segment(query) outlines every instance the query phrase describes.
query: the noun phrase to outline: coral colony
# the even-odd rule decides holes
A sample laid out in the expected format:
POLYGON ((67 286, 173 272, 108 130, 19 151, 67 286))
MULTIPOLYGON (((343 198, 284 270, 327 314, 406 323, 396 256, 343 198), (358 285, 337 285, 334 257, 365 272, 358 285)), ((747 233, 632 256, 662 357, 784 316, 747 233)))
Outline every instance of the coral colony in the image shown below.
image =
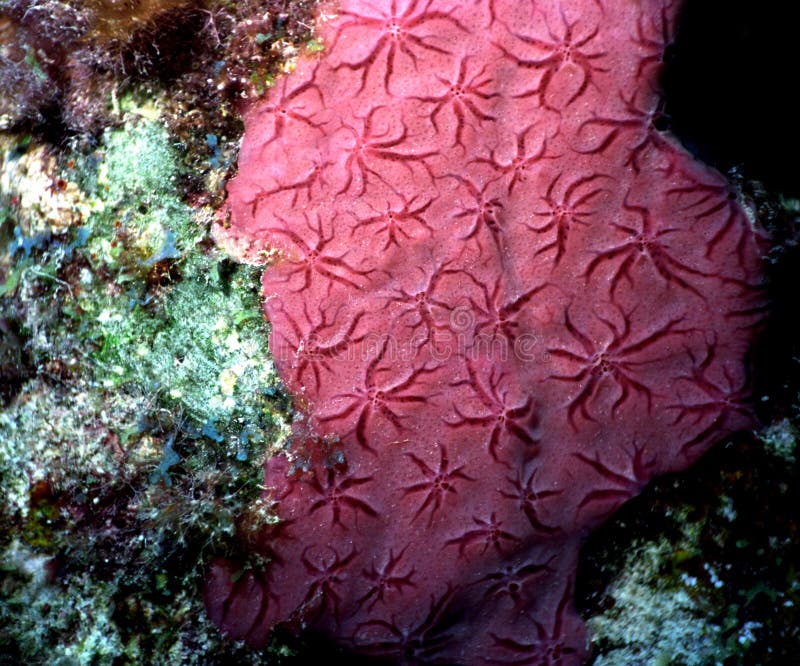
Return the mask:
POLYGON ((279 518, 252 547, 265 564, 256 568, 218 559, 207 576, 206 603, 211 618, 231 636, 261 646, 277 625, 314 631, 356 652, 405 663, 486 664, 579 664, 586 656, 586 631, 572 604, 577 552, 586 534, 656 475, 686 467, 719 439, 751 422, 746 356, 763 308, 759 291, 759 243, 743 209, 721 176, 700 164, 656 127, 659 67, 680 3, 663 0, 347 0, 321 10, 317 24, 325 52, 305 56, 247 116, 238 176, 229 184, 229 220, 220 234, 252 258, 268 257, 262 287, 277 366, 301 413, 292 447, 266 464, 265 490, 279 518))

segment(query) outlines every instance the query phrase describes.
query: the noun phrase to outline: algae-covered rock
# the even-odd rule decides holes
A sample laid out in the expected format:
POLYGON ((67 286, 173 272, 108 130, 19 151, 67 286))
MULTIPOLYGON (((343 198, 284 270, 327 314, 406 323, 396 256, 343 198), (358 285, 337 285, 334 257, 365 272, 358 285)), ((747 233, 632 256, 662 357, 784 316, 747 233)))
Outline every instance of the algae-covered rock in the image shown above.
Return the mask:
POLYGON ((69 664, 135 662, 206 663, 204 653, 231 654, 205 621, 197 587, 208 557, 234 549, 236 532, 246 537, 270 519, 269 505, 260 501, 263 457, 286 440, 291 413, 270 359, 255 270, 236 265, 214 248, 207 235, 211 212, 185 204, 185 167, 167 130, 159 121, 131 113, 121 127, 108 131, 94 151, 57 156, 36 142, 10 143, 3 160, 0 299, 4 409, 0 413, 0 591, 0 659, 69 664))

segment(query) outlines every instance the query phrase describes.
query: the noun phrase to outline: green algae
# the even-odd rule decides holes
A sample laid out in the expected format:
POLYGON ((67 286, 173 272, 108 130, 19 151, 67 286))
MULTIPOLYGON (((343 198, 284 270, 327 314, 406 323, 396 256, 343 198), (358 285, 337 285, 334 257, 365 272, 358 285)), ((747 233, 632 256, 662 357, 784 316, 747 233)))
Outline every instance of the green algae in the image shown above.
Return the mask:
POLYGON ((4 527, 15 537, 4 547, 2 586, 5 602, 0 608, 0 653, 14 649, 26 663, 41 662, 50 651, 63 663, 109 663, 123 655, 138 663, 197 663, 194 645, 202 637, 209 649, 221 651, 217 631, 204 620, 199 590, 208 556, 226 553, 240 520, 248 515, 254 528, 269 519, 268 507, 259 503, 261 472, 259 461, 240 461, 234 442, 183 431, 185 424, 175 423, 169 413, 155 411, 146 398, 113 393, 71 391, 66 393, 31 383, 10 409, 0 416, 1 474, 10 504, 4 527), (152 475, 163 457, 163 430, 167 430, 180 454, 180 465, 172 471, 169 485, 152 475), (28 482, 33 477, 49 487, 45 497, 34 500, 28 482), (163 654, 181 655, 177 662, 168 662, 163 654), (49 570, 33 576, 29 570, 34 567, 49 570), (142 422, 141 414, 151 414, 152 422, 142 422), (44 423, 50 418, 58 419, 58 426, 44 423))
POLYGON ((797 425, 790 419, 786 418, 771 424, 759 433, 760 439, 772 454, 783 459, 787 464, 793 464, 796 462, 797 436, 797 425))
POLYGON ((88 576, 71 580, 68 587, 62 588, 48 583, 48 559, 15 542, 4 552, 0 565, 0 571, 5 571, 4 584, 7 603, 0 607, 0 620, 13 629, 14 647, 3 641, 9 641, 8 630, 0 632, 0 651, 6 652, 6 657, 18 658, 21 663, 45 663, 62 666, 111 663, 115 657, 125 653, 125 648, 113 619, 114 606, 106 588, 96 585, 88 576), (42 654, 42 646, 47 646, 47 654, 42 654), (62 640, 69 635, 70 641, 62 640))
POLYGON ((157 394, 164 403, 183 410, 198 422, 226 422, 235 417, 241 428, 284 427, 283 423, 276 421, 269 405, 274 401, 277 382, 273 364, 267 353, 265 342, 267 334, 254 285, 258 284, 256 275, 251 270, 238 270, 230 280, 220 278, 220 261, 208 256, 195 256, 183 264, 181 281, 156 305, 144 304, 136 295, 126 299, 103 299, 88 305, 99 325, 88 334, 97 346, 94 356, 100 369, 98 375, 103 385, 111 388, 131 382, 147 393, 157 394))
POLYGON ((208 216, 191 210, 180 198, 180 168, 177 155, 164 128, 155 122, 140 119, 108 134, 101 150, 73 168, 88 201, 89 214, 72 236, 84 265, 70 298, 65 300, 61 313, 69 319, 69 333, 80 343, 97 383, 108 390, 128 386, 201 423, 216 421, 267 440, 286 430, 285 420, 274 412, 278 382, 266 345, 268 331, 261 312, 256 271, 234 265, 207 243, 208 216))
POLYGON ((165 128, 158 123, 140 118, 106 134, 102 150, 78 160, 75 175, 83 191, 89 195, 91 212, 88 221, 85 256, 96 273, 103 268, 116 272, 116 283, 121 284, 144 277, 161 261, 181 259, 205 236, 205 229, 196 219, 192 211, 181 199, 180 179, 183 172, 165 128))
MULTIPOLYGON (((0 233, 0 318, 18 331, 33 371, 0 414, 0 637, 0 662, 79 664, 144 663, 213 663, 215 659, 252 663, 264 656, 227 643, 206 620, 199 591, 209 558, 234 552, 239 542, 273 518, 261 498, 264 457, 283 445, 292 415, 270 358, 255 269, 236 265, 218 251, 208 237, 212 212, 185 204, 185 167, 169 133, 158 121, 130 113, 122 127, 108 131, 92 153, 68 155, 42 170, 71 195, 70 205, 54 204, 20 207, 20 190, 32 187, 30 177, 9 181, 3 191, 0 233), (65 221, 56 214, 68 209, 72 217, 65 221)), ((31 174, 42 156, 26 147, 12 165, 31 174)))
POLYGON ((592 617, 588 623, 595 642, 603 645, 603 654, 595 662, 595 666, 666 666, 671 665, 693 666, 720 665, 733 653, 728 647, 722 626, 708 618, 714 606, 714 598, 706 595, 696 579, 680 571, 682 563, 698 555, 698 525, 687 521, 687 510, 678 519, 685 527, 679 539, 636 540, 624 561, 623 571, 605 591, 614 601, 614 606, 602 614, 592 617))

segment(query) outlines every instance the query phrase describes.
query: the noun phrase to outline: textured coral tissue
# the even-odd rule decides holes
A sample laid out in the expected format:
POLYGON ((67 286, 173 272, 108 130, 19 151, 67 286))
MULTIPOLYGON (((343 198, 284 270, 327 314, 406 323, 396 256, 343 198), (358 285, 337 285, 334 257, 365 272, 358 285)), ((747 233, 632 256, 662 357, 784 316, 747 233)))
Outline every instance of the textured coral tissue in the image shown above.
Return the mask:
POLYGON ((278 625, 319 634, 355 652, 407 664, 581 664, 587 655, 585 627, 572 606, 577 554, 585 535, 656 475, 686 467, 720 438, 751 423, 746 358, 762 312, 759 239, 747 214, 722 176, 699 163, 656 126, 660 62, 680 5, 668 0, 346 0, 319 8, 317 27, 324 51, 305 55, 247 115, 238 175, 229 185, 229 221, 218 230, 221 240, 266 263, 263 290, 276 365, 302 416, 290 448, 267 462, 264 487, 280 519, 252 544, 264 566, 217 560, 208 575, 205 594, 209 616, 228 634, 260 647, 278 625))

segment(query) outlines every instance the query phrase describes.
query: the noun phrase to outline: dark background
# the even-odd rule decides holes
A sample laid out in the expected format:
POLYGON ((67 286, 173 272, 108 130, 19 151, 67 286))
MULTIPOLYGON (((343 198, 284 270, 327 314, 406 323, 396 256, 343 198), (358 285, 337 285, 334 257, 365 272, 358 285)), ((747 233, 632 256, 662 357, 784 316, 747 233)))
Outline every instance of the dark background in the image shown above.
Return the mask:
POLYGON ((795 2, 779 0, 688 0, 682 13, 675 42, 668 50, 663 80, 668 128, 696 155, 724 172, 736 166, 747 180, 761 180, 766 188, 791 197, 800 197, 800 128, 800 108, 790 97, 800 95, 800 40, 795 2))

